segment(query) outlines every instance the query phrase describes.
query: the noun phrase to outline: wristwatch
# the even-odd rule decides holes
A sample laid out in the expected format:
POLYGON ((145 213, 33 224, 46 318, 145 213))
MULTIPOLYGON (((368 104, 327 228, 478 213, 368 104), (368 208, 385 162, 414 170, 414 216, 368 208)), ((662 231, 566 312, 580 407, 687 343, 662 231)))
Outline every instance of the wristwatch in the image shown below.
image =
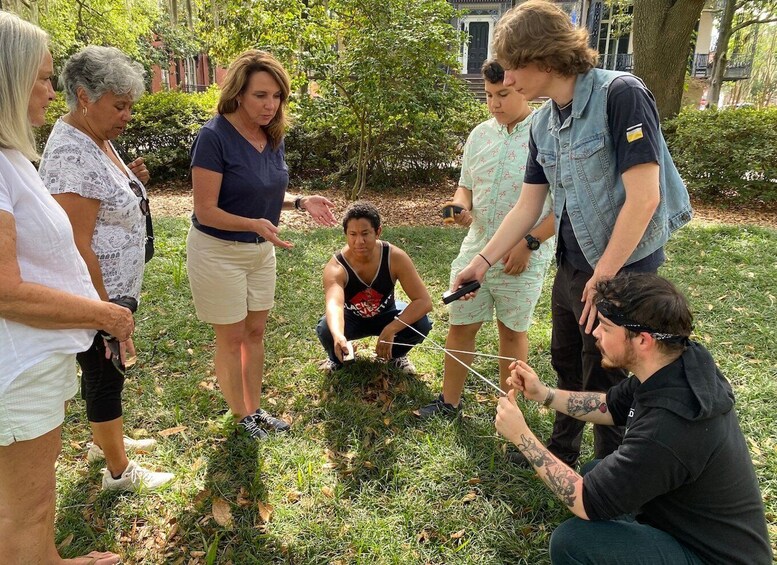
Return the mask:
POLYGON ((540 240, 534 237, 530 234, 525 236, 527 243, 528 248, 532 251, 538 250, 541 244, 540 240))

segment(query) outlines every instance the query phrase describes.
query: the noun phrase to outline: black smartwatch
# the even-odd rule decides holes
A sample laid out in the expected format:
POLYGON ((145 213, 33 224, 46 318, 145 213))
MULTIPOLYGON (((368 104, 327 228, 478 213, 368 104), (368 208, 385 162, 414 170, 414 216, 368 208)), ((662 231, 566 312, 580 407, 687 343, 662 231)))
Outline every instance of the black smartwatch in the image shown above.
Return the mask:
POLYGON ((528 248, 532 251, 538 250, 541 244, 540 240, 534 237, 530 234, 525 236, 527 243, 528 248))

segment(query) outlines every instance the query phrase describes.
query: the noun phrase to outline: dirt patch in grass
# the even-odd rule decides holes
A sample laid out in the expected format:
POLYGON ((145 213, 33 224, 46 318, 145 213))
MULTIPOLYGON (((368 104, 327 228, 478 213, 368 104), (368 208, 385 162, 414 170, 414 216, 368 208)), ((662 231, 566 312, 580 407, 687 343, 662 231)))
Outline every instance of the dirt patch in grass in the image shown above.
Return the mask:
MULTIPOLYGON (((385 225, 390 226, 404 225, 415 226, 443 224, 439 211, 442 205, 450 199, 455 191, 455 181, 449 180, 433 185, 407 187, 400 190, 368 191, 361 197, 374 203, 381 212, 385 225)), ((727 209, 694 201, 693 205, 696 219, 707 222, 740 225, 753 225, 777 229, 777 202, 767 205, 727 209)), ((192 211, 191 190, 187 183, 171 183, 158 188, 151 188, 152 210, 155 216, 178 217, 188 217, 192 211)), ((306 229, 316 227, 306 214, 293 211, 287 211, 282 213, 282 226, 288 229, 306 229)), ((349 203, 342 188, 318 192, 336 203, 336 215, 340 216, 349 203)))

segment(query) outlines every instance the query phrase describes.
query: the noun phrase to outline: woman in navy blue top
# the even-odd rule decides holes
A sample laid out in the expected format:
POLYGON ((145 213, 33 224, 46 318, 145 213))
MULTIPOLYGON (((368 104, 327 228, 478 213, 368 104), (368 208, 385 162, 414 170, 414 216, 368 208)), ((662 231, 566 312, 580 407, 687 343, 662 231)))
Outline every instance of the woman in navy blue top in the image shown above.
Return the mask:
POLYGON ((329 226, 336 225, 332 202, 321 196, 295 196, 287 192, 289 178, 283 139, 290 86, 288 74, 273 56, 263 51, 249 50, 240 55, 229 68, 218 104, 218 114, 200 130, 192 148, 192 175, 194 211, 187 241, 187 268, 198 318, 213 325, 216 336, 215 371, 221 390, 240 427, 257 440, 267 436, 265 430, 286 431, 290 426, 259 408, 264 360, 263 338, 269 310, 273 306, 276 272, 274 247, 291 248, 293 243, 280 239, 278 225, 282 208, 304 210, 318 223, 329 226))

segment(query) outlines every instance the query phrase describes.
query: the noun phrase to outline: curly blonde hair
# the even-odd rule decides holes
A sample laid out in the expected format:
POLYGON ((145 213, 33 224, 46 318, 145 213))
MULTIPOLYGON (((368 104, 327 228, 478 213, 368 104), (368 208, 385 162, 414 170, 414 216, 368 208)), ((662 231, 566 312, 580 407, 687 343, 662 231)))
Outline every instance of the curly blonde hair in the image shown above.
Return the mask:
POLYGON ((552 70, 564 76, 571 76, 586 72, 595 67, 598 61, 598 53, 589 46, 589 37, 586 30, 575 26, 567 13, 553 3, 546 0, 530 0, 510 10, 499 20, 494 33, 493 47, 496 57, 506 69, 522 68, 535 63, 541 70, 552 70))
POLYGON ((268 52, 259 50, 247 50, 241 54, 229 67, 222 87, 217 109, 219 114, 230 114, 236 111, 238 107, 238 96, 244 92, 252 75, 257 72, 268 72, 279 85, 281 92, 281 104, 271 122, 263 128, 270 139, 274 150, 282 142, 288 122, 287 113, 290 91, 290 80, 289 75, 277 59, 268 52))

